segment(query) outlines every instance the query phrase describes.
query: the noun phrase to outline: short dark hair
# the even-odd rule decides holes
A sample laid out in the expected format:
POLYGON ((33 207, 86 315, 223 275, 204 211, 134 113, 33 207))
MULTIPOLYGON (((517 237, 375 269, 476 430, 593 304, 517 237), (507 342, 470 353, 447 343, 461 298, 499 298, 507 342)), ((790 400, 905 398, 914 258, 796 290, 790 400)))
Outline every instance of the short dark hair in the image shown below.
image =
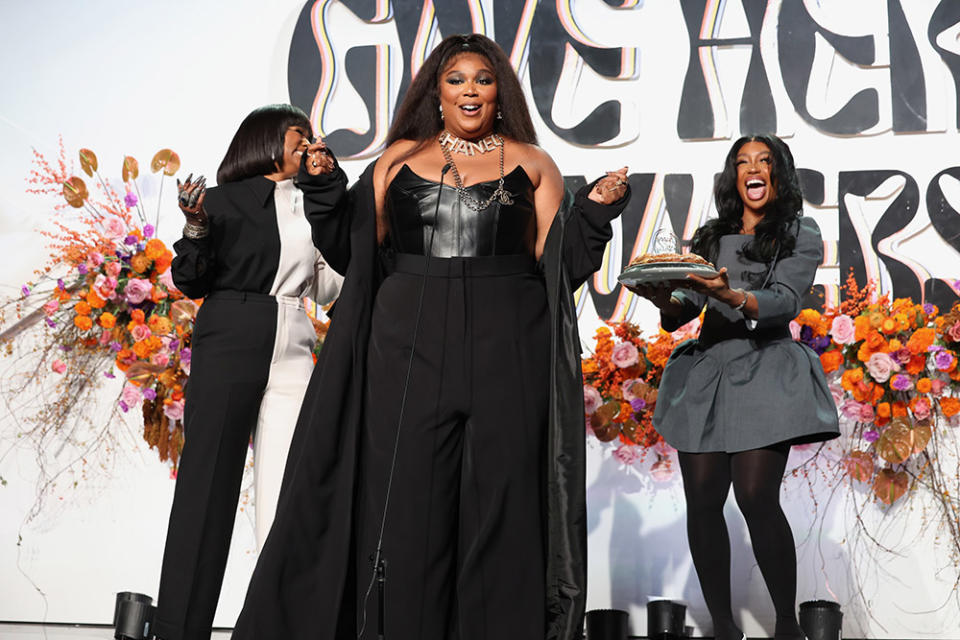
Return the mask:
POLYGON ((312 127, 306 114, 299 108, 289 104, 272 104, 255 109, 242 121, 231 142, 217 172, 217 180, 218 184, 243 180, 258 175, 265 175, 276 172, 282 161, 284 150, 284 139, 288 128, 296 126, 302 127, 312 138, 312 127))
POLYGON ((737 188, 737 175, 736 158, 741 148, 749 142, 758 142, 767 146, 772 156, 770 172, 772 183, 776 190, 776 198, 765 207, 763 220, 758 223, 754 237, 743 249, 744 256, 752 260, 768 262, 776 255, 789 255, 795 247, 795 237, 791 228, 802 213, 802 195, 793 157, 787 144, 773 134, 746 136, 736 140, 726 156, 723 169, 715 182, 714 195, 718 218, 709 221, 697 230, 692 241, 692 251, 711 260, 715 260, 720 236, 739 233, 742 225, 743 202, 737 188))
POLYGON ((507 56, 495 42, 480 34, 460 34, 450 36, 441 41, 425 61, 406 93, 387 136, 386 145, 405 139, 423 142, 439 134, 444 128, 438 109, 439 101, 438 87, 441 73, 452 59, 463 53, 474 53, 484 56, 490 63, 496 76, 498 105, 503 118, 495 121, 495 129, 498 133, 523 143, 537 144, 537 138, 520 82, 507 56))

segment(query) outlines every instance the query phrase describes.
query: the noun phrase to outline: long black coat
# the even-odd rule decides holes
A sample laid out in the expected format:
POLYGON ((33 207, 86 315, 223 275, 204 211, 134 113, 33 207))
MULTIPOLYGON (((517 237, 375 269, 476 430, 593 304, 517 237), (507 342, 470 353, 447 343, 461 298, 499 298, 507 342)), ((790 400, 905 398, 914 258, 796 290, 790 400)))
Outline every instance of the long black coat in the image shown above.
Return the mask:
MULTIPOLYGON (((352 537, 359 435, 362 427, 366 355, 373 303, 383 274, 377 242, 372 162, 348 193, 346 177, 338 167, 331 175, 313 177, 302 168, 298 179, 305 196, 305 209, 313 229, 314 241, 332 268, 346 276, 331 326, 306 393, 289 454, 276 519, 257 564, 233 637, 237 640, 286 638, 295 639, 351 640, 356 637, 352 537)), ((621 213, 630 195, 607 207, 588 200, 589 187, 582 188, 574 198, 568 192, 548 234, 540 264, 546 285, 551 316, 551 386, 546 463, 547 529, 546 552, 547 640, 580 638, 585 604, 586 578, 585 436, 579 338, 572 291, 599 268, 611 232, 610 221, 621 213)))

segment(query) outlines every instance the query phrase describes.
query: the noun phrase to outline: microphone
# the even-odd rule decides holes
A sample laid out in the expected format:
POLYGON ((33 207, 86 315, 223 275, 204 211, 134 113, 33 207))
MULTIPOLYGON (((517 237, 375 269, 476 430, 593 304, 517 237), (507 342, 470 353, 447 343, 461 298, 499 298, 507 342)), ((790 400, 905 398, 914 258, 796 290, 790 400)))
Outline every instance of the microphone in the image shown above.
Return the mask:
POLYGON ((411 344, 411 351, 403 384, 396 432, 382 514, 379 525, 379 534, 376 548, 370 559, 373 565, 373 572, 362 602, 358 638, 364 633, 367 619, 367 602, 375 583, 377 587, 378 613, 377 640, 385 640, 385 603, 386 561, 382 550, 386 522, 395 472, 402 423, 416 349, 416 344, 420 328, 425 291, 435 234, 439 221, 440 198, 444 184, 445 175, 453 168, 453 162, 448 162, 442 167, 438 186, 437 199, 429 242, 425 250, 424 270, 422 276, 416 315, 411 344))

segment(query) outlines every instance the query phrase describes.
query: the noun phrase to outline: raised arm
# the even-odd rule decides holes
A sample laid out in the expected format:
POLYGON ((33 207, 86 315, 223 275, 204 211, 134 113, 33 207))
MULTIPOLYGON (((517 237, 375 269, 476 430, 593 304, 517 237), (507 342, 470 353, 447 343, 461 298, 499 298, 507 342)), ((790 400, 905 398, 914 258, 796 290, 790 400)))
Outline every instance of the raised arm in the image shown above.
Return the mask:
POLYGON ((178 204, 186 220, 183 230, 183 237, 172 245, 176 254, 171 265, 171 276, 177 288, 190 298, 202 298, 208 294, 213 283, 215 259, 212 241, 210 237, 210 221, 204 206, 206 196, 205 179, 202 175, 193 182, 191 173, 184 183, 178 182, 178 204))
POLYGON ((304 196, 304 211, 311 228, 311 235, 314 246, 319 249, 328 265, 338 273, 344 274, 350 259, 350 243, 351 215, 347 193, 347 178, 334 157, 321 142, 309 146, 302 157, 297 183, 304 196))

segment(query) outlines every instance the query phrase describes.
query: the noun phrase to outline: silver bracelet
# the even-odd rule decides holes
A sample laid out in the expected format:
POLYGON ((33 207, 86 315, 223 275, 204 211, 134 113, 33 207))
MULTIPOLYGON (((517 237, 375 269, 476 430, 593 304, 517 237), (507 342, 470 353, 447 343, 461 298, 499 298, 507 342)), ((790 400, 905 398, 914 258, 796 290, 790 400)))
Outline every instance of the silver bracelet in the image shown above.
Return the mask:
POLYGON ((740 312, 745 306, 748 300, 748 296, 745 290, 740 288, 732 290, 739 292, 743 295, 743 300, 737 305, 732 307, 734 311, 740 312))
POLYGON ((185 238, 197 240, 206 237, 209 233, 209 225, 198 225, 188 222, 184 225, 182 233, 185 238))

